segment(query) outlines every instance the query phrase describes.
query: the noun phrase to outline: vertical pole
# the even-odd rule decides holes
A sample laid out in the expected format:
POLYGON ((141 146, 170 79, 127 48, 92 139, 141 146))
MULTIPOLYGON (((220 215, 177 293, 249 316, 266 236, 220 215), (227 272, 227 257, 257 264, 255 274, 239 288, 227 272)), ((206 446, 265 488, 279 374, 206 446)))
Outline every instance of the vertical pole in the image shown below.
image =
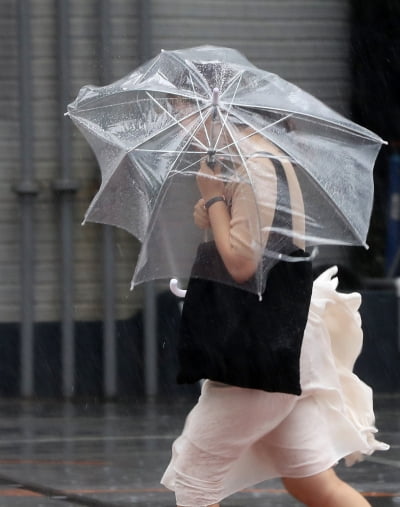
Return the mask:
POLYGON ((74 394, 75 384, 75 346, 73 304, 73 294, 74 288, 73 279, 74 275, 73 264, 73 195, 77 188, 77 184, 71 177, 71 124, 64 119, 64 113, 70 98, 70 56, 69 31, 70 17, 69 0, 58 0, 57 4, 58 24, 58 54, 60 83, 59 81, 60 127, 60 168, 59 179, 54 182, 54 188, 60 197, 60 216, 62 271, 62 345, 61 349, 62 359, 62 393, 64 397, 69 398, 74 394))
POLYGON ((144 348, 145 372, 145 393, 148 399, 149 398, 156 395, 158 391, 158 374, 157 361, 158 357, 157 340, 157 311, 155 286, 154 282, 146 282, 144 289, 145 298, 144 315, 144 337, 145 341, 144 348))
POLYGON ((20 197, 21 205, 21 241, 22 245, 21 274, 21 323, 20 346, 20 392, 22 396, 32 396, 34 391, 34 259, 35 240, 34 227, 34 202, 38 192, 38 187, 34 179, 34 171, 32 163, 33 145, 32 97, 31 44, 31 28, 30 24, 31 12, 30 0, 19 0, 18 6, 19 45, 20 51, 19 57, 20 77, 19 81, 20 119, 21 171, 20 180, 14 189, 20 197))
MULTIPOLYGON (((103 301, 104 307, 103 330, 103 386, 105 397, 114 397, 117 393, 117 370, 115 312, 115 303, 116 299, 115 288, 115 260, 114 231, 111 226, 103 226, 103 243, 102 247, 103 251, 103 281, 104 285, 103 290, 104 297, 103 301)), ((108 83, 112 78, 110 48, 112 35, 110 21, 111 17, 110 0, 101 0, 100 9, 101 37, 100 53, 101 57, 101 75, 103 83, 108 83)))
POLYGON ((138 11, 139 23, 138 46, 138 50, 139 62, 143 63, 151 58, 152 54, 152 31, 151 14, 152 16, 151 0, 139 0, 138 6, 139 12, 138 11))
POLYGON ((400 352, 400 278, 398 277, 397 277, 393 279, 393 281, 396 293, 397 307, 397 351, 400 352))
POLYGON ((389 180, 388 211, 386 241, 386 272, 388 277, 394 277, 398 275, 398 271, 400 259, 400 152, 399 154, 397 143, 392 143, 393 151, 389 157, 389 163, 388 172, 389 180))
MULTIPOLYGON (((157 318, 156 295, 154 282, 147 282, 144 288, 144 336, 145 382, 145 393, 148 398, 156 395, 158 390, 157 363, 157 318)), ((140 64, 151 58, 151 42, 152 38, 151 27, 151 0, 139 0, 139 28, 138 48, 140 64)))

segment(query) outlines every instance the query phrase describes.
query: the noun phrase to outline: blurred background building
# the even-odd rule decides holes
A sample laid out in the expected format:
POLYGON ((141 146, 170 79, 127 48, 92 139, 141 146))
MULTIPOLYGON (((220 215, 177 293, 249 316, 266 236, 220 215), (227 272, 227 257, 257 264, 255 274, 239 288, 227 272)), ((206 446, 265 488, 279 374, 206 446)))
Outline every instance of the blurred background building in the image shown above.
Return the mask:
MULTIPOLYGON (((174 343, 179 314, 178 302, 161 286, 140 287, 130 293, 129 286, 139 245, 128 233, 94 224, 80 225, 85 211, 99 184, 99 170, 87 144, 63 112, 84 83, 105 84, 119 78, 161 50, 207 44, 230 46, 242 51, 255 65, 278 74, 305 89, 335 109, 370 128, 392 143, 378 161, 376 175, 377 196, 372 225, 371 250, 368 254, 335 249, 324 251, 319 263, 342 263, 351 282, 369 277, 384 277, 387 239, 387 203, 396 192, 389 186, 390 164, 395 164, 394 146, 399 138, 399 101, 397 93, 399 66, 399 30, 395 23, 400 13, 397 0, 379 2, 355 0, 136 0, 1 0, 0 5, 0 315, 0 396, 103 397, 184 392, 174 385, 175 360, 174 343)), ((393 390, 400 386, 398 368, 391 362, 400 360, 397 333, 397 302, 389 283, 387 292, 379 292, 379 301, 367 295, 368 310, 383 307, 390 317, 383 327, 370 319, 366 332, 368 343, 376 344, 377 330, 386 336, 387 344, 379 348, 379 362, 373 344, 360 363, 363 373, 376 385, 383 367, 387 373, 378 389, 393 390)), ((389 222, 393 227, 390 267, 395 259, 400 236, 400 198, 389 222)))

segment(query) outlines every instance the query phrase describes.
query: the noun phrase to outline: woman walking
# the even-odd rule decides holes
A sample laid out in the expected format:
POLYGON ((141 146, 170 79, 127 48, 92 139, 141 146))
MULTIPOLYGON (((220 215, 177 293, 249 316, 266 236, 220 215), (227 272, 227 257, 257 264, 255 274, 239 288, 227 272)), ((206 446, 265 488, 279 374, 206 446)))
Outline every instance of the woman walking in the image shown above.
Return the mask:
POLYGON ((260 241, 253 241, 254 218, 247 194, 250 190, 244 183, 226 184, 219 177, 220 165, 212 169, 203 160, 196 180, 201 196, 194 209, 194 223, 202 229, 212 229, 216 259, 213 265, 227 272, 235 284, 249 284, 262 258, 262 251, 271 244, 278 245, 283 258, 270 271, 262 301, 238 288, 227 288, 217 282, 190 280, 182 315, 180 352, 181 366, 178 382, 195 381, 200 374, 196 370, 208 372, 199 400, 188 416, 181 436, 174 442, 171 461, 162 479, 163 484, 175 492, 177 505, 181 507, 218 507, 223 499, 244 488, 274 477, 280 477, 288 492, 306 506, 361 507, 370 505, 358 492, 338 478, 333 468, 342 457, 350 465, 378 449, 383 450, 389 447, 375 440, 371 390, 353 374, 352 369, 362 345, 362 333, 358 309, 361 302, 359 294, 342 294, 337 291, 336 267, 330 269, 312 282, 310 262, 290 262, 287 256, 306 256, 302 240, 304 228, 304 203, 293 166, 278 148, 258 134, 246 132, 249 139, 245 163, 247 171, 251 165, 253 188, 263 189, 257 200, 265 205, 259 206, 263 234, 260 241), (216 361, 203 341, 224 340, 234 328, 239 338, 270 341, 277 352, 276 358, 263 357, 269 366, 266 382, 250 373, 256 357, 225 358, 216 361), (279 215, 273 211, 279 208, 282 180, 290 196, 292 236, 278 239, 273 231, 279 230, 279 215), (281 345, 289 335, 293 355, 288 359, 283 357, 281 345), (255 320, 253 308, 259 304, 261 309, 255 320), (300 369, 296 370, 296 356, 300 369))

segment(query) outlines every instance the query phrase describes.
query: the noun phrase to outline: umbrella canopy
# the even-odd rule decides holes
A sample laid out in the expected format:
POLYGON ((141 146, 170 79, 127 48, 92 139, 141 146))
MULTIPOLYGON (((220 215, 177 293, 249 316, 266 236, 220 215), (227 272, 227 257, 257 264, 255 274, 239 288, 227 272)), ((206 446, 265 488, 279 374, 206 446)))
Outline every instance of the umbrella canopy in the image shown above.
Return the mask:
POLYGON ((269 268, 282 254, 282 237, 305 247, 324 244, 365 245, 373 201, 373 165, 383 141, 375 134, 343 117, 306 92, 276 75, 257 68, 235 49, 208 46, 174 51, 163 51, 156 57, 119 81, 103 87, 84 86, 67 111, 92 147, 101 168, 102 183, 85 216, 85 220, 114 225, 125 229, 143 242, 133 282, 172 277, 188 278, 199 245, 205 241, 204 233, 193 224, 193 207, 199 198, 196 179, 201 159, 219 167, 214 177, 222 178, 231 198, 242 186, 242 208, 249 212, 248 242, 254 250, 261 250, 263 259, 252 290, 259 293, 265 284, 269 268), (277 164, 284 169, 277 172, 277 164))

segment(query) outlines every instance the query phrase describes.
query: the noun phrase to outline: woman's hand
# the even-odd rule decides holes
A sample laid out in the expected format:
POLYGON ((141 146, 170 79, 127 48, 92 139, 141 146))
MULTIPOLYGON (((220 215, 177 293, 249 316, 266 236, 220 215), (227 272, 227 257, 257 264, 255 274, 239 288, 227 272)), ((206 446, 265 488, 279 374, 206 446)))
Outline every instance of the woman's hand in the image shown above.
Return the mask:
POLYGON ((255 260, 238 254, 232 247, 231 242, 231 219, 230 212, 225 202, 218 201, 210 206, 207 212, 203 207, 205 203, 214 197, 220 196, 224 196, 225 186, 221 176, 221 167, 216 164, 214 172, 208 165, 205 160, 201 162, 199 171, 197 175, 197 184, 202 196, 195 206, 194 213, 195 224, 202 229, 209 227, 212 229, 213 236, 217 249, 228 272, 237 283, 243 283, 249 279, 255 272, 257 268, 257 264, 255 260))
POLYGON ((218 196, 223 196, 225 188, 224 182, 220 179, 221 169, 220 165, 217 162, 213 171, 207 164, 206 160, 202 160, 200 163, 200 168, 197 175, 196 179, 198 187, 204 201, 206 202, 212 198, 218 196))
POLYGON ((203 198, 201 198, 195 205, 193 215, 196 226, 203 230, 209 229, 211 225, 209 218, 208 213, 204 206, 205 202, 203 198))

